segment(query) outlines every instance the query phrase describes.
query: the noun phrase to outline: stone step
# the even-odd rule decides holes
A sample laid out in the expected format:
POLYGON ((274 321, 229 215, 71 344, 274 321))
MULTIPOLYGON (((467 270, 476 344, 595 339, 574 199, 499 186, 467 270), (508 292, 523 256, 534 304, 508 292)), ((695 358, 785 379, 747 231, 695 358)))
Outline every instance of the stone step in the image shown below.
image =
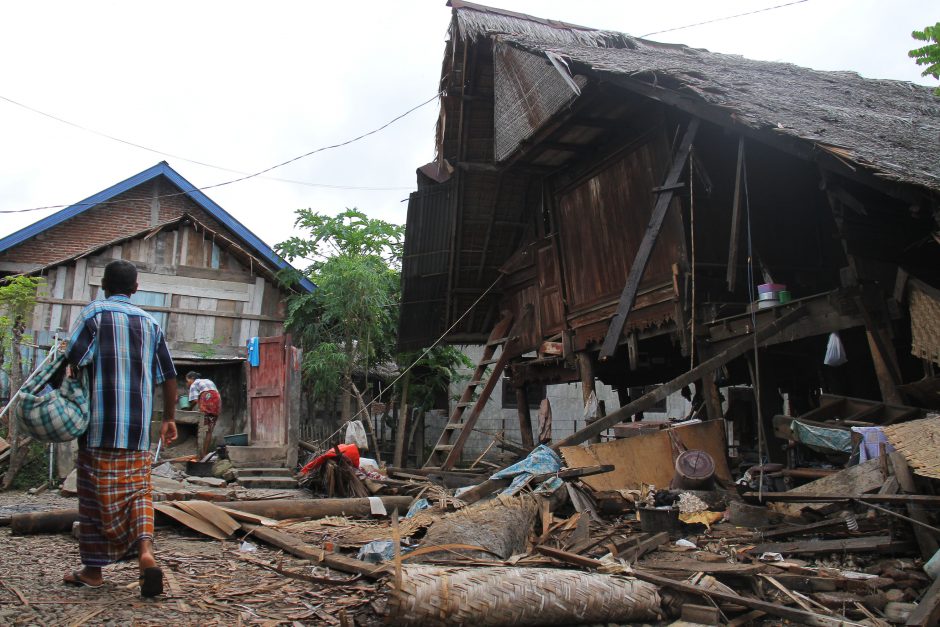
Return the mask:
POLYGON ((259 467, 255 468, 237 468, 235 469, 237 477, 241 478, 252 477, 292 477, 292 472, 286 468, 264 467, 259 467))
POLYGON ((235 468, 281 468, 285 466, 287 458, 287 447, 258 444, 247 446, 227 446, 227 450, 230 460, 235 468))
POLYGON ((239 477, 237 483, 241 486, 248 489, 296 489, 298 485, 297 481, 290 477, 239 477))

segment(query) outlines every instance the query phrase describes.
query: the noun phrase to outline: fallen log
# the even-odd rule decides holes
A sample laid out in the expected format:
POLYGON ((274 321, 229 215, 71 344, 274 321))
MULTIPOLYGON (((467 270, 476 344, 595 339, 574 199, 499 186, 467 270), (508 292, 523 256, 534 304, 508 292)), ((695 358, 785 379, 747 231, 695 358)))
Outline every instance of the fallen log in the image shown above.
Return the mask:
POLYGON ((243 523, 242 527, 251 537, 281 549, 295 556, 321 564, 346 573, 357 574, 372 579, 377 579, 385 575, 387 571, 385 566, 370 563, 337 553, 329 552, 307 544, 295 536, 266 527, 243 523))
POLYGON ((553 624, 630 623, 661 620, 660 596, 655 585, 623 577, 552 568, 488 567, 476 568, 444 568, 429 566, 408 565, 402 567, 401 586, 388 585, 387 619, 390 624, 408 627, 414 626, 443 627, 453 625, 472 625, 479 627, 501 625, 543 625, 553 624))
MULTIPOLYGON (((275 519, 300 518, 321 518, 333 516, 367 517, 371 515, 371 504, 369 498, 358 498, 346 499, 287 499, 216 502, 218 506, 275 519)), ((14 514, 11 519, 11 530, 14 535, 23 535, 66 532, 71 530, 73 523, 78 520, 78 509, 63 509, 40 512, 14 514)), ((413 497, 403 496, 379 497, 386 511, 390 512, 397 508, 404 513, 413 501, 413 497)))

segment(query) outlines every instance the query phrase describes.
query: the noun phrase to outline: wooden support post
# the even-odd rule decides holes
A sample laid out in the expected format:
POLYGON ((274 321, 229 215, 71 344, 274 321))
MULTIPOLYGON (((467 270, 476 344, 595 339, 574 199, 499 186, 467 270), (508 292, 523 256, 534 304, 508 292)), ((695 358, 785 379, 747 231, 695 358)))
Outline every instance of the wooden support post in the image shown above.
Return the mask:
POLYGON ((668 209, 674 196, 676 185, 685 167, 699 124, 698 118, 693 117, 689 123, 679 148, 673 159, 671 167, 657 199, 644 235, 635 255, 628 277, 620 298, 617 309, 612 319, 601 348, 600 359, 604 361, 613 355, 619 342, 620 336, 633 305, 648 262, 650 258, 668 209))
POLYGON ((402 467, 407 464, 402 463, 407 459, 406 449, 407 445, 406 434, 408 426, 409 411, 408 404, 408 397, 411 372, 407 371, 403 377, 402 390, 401 410, 396 424, 395 435, 395 444, 393 456, 393 466, 398 467, 402 467))
POLYGON ((707 373, 702 378, 696 385, 702 385, 702 395, 704 399, 707 416, 709 420, 714 420, 723 418, 723 414, 720 393, 715 381, 715 372, 707 373))
POLYGON ((729 292, 734 292, 736 287, 738 249, 739 245, 742 218, 741 205, 741 194, 743 179, 744 157, 745 151, 744 138, 740 137, 738 143, 738 150, 736 174, 731 221, 731 227, 729 243, 729 252, 726 276, 727 287, 729 292))
MULTIPOLYGON (((894 474, 902 491, 911 494, 917 494, 917 489, 909 466, 903 455, 899 452, 893 452, 888 455, 894 470, 894 474)), ((919 525, 913 525, 914 533, 924 561, 929 560, 940 548, 940 544, 935 536, 919 525)), ((910 517, 918 522, 927 524, 929 522, 924 507, 918 504, 908 503, 906 507, 910 517)))
MULTIPOLYGON (((586 407, 592 394, 596 394, 595 372, 593 359, 591 354, 587 352, 578 352, 577 356, 582 392, 582 409, 586 407)), ((591 439, 592 443, 600 443, 600 435, 598 434, 591 439)), ((592 417, 587 417, 586 424, 590 423, 592 417)))
POLYGON ((756 337, 748 336, 687 372, 650 392, 605 417, 600 419, 553 445, 553 449, 557 450, 561 447, 579 444, 637 413, 647 410, 670 394, 699 379, 706 373, 713 371, 737 357, 753 349, 755 341, 759 345, 772 338, 805 315, 806 311, 801 305, 755 331, 756 337))
POLYGON ((901 382, 896 352, 885 332, 886 330, 883 324, 878 324, 861 296, 856 296, 854 301, 865 323, 866 333, 873 364, 878 381, 883 401, 890 404, 904 405, 904 401, 897 387, 901 382))
POLYGON ((762 422, 762 432, 768 455, 771 461, 777 463, 786 463, 786 451, 781 445, 782 441, 774 435, 773 419, 775 415, 781 414, 783 409, 782 400, 774 379, 773 372, 765 367, 758 378, 756 374, 757 367, 754 354, 750 352, 747 356, 751 381, 755 396, 756 405, 759 409, 759 418, 762 422))
POLYGON ((517 407, 517 413, 519 421, 521 439, 523 447, 531 451, 535 447, 533 435, 530 409, 528 395, 525 385, 523 385, 515 388, 517 407))

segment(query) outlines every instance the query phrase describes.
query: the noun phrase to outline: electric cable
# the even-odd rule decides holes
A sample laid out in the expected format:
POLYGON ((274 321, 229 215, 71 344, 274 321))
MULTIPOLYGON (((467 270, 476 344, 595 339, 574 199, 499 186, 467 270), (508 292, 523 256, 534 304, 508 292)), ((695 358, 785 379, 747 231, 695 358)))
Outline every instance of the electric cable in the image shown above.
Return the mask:
POLYGON ((648 33, 640 36, 642 39, 653 35, 677 31, 699 26, 756 14, 806 2, 809 0, 794 0, 794 1, 786 3, 751 11, 728 16, 721 17, 677 27, 648 33))
MULTIPOLYGON (((229 185, 258 177, 269 172, 321 152, 349 145, 381 131, 410 114, 437 99, 440 95, 435 95, 392 119, 381 126, 350 139, 339 143, 325 146, 312 150, 256 172, 233 179, 206 186, 198 187, 185 191, 157 196, 157 198, 165 198, 189 194, 195 191, 203 191, 229 185)), ((14 210, 0 210, 0 214, 22 213, 50 209, 57 209, 84 204, 91 206, 110 204, 118 201, 106 201, 95 203, 75 203, 67 205, 52 205, 14 210)), ((151 196, 145 200, 152 200, 151 196)))

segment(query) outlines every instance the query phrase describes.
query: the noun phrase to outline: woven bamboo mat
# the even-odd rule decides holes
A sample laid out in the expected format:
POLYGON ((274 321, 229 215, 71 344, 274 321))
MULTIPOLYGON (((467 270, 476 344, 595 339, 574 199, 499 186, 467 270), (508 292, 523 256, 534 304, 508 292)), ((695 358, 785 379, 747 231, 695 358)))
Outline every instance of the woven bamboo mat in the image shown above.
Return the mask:
POLYGON ((932 414, 925 418, 883 427, 883 431, 890 442, 905 458, 913 471, 919 475, 932 478, 940 479, 940 416, 932 414))
POLYGON ((388 623, 398 626, 437 626, 472 625, 476 627, 502 625, 556 625, 646 621, 660 619, 660 595, 655 585, 624 577, 561 569, 504 567, 476 568, 449 568, 407 565, 402 568, 401 587, 396 589, 393 582, 389 584, 388 623))
POLYGON ((912 332, 912 355, 940 364, 940 298, 935 290, 919 281, 911 280, 909 284, 909 302, 912 332))

